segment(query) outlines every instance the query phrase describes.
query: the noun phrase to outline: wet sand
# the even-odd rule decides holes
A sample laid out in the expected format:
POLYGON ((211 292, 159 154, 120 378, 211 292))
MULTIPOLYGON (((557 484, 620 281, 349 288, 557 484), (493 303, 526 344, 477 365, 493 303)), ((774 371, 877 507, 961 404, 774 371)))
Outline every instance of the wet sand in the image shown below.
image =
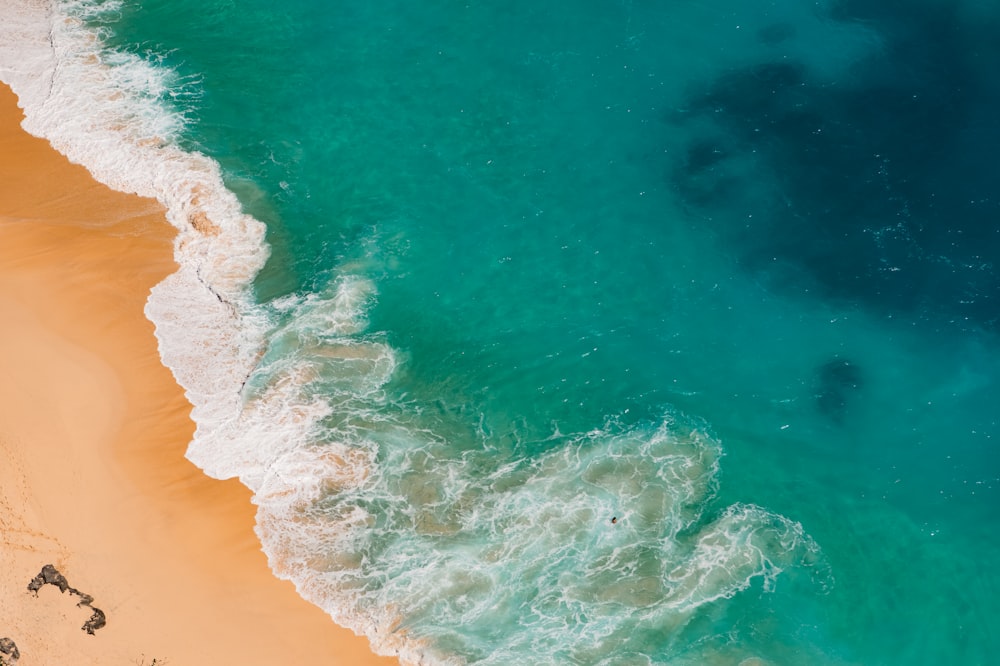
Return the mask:
POLYGON ((122 665, 160 663, 181 666, 256 664, 392 665, 399 661, 372 655, 367 640, 335 625, 324 612, 299 598, 291 584, 273 577, 253 532, 254 514, 249 491, 236 481, 219 482, 205 476, 182 456, 194 429, 183 394, 158 358, 152 324, 142 316, 149 289, 172 270, 172 230, 156 202, 110 191, 41 141, 20 130, 21 113, 10 90, 0 85, 0 498, 0 636, 12 639, 20 650, 22 664, 122 665), (76 606, 76 598, 45 585, 35 598, 26 588, 29 581, 51 562, 107 616, 107 625, 91 636, 80 630, 92 611, 76 606))

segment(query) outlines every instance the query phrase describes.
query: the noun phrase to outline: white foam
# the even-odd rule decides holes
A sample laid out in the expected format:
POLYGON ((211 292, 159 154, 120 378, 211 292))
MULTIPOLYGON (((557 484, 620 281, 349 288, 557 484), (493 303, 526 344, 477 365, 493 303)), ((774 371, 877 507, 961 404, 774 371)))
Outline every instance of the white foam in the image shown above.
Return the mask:
POLYGON ((145 311, 155 325, 161 356, 191 400, 197 430, 187 456, 213 477, 238 477, 255 492, 259 534, 277 575, 293 580, 302 595, 328 611, 338 622, 368 636, 376 649, 411 664, 459 664, 463 660, 439 653, 405 626, 430 608, 453 619, 453 629, 521 602, 509 584, 514 576, 536 575, 542 583, 521 620, 541 633, 514 637, 519 654, 501 649, 483 664, 512 663, 509 655, 531 653, 537 640, 541 662, 555 658, 563 639, 579 642, 572 649, 602 655, 628 640, 627 605, 647 624, 680 624, 695 608, 743 589, 755 576, 770 581, 807 540, 795 524, 753 507, 733 507, 689 539, 679 536, 703 521, 702 511, 715 491, 721 447, 697 429, 680 430, 670 421, 655 429, 603 429, 574 439, 536 461, 511 463, 497 474, 483 475, 491 461, 439 452, 448 446, 416 428, 381 421, 382 388, 399 364, 393 349, 380 339, 362 335, 375 286, 361 278, 341 277, 325 293, 287 297, 268 309, 253 305, 249 286, 268 256, 263 224, 244 214, 211 158, 176 147, 185 116, 162 101, 175 84, 172 73, 133 56, 102 50, 100 36, 78 17, 117 7, 116 3, 7 0, 0 10, 0 78, 14 89, 26 114, 25 126, 113 188, 158 199, 178 232, 174 250, 180 269, 153 289, 145 311), (660 551, 671 570, 643 571, 636 545, 660 551), (326 424, 335 407, 359 423, 326 424), (568 627, 567 608, 593 622, 568 627), (606 520, 612 514, 623 519, 611 530, 606 520))
MULTIPOLYGON (((493 474, 485 474, 491 454, 471 451, 457 458, 445 443, 412 429, 401 428, 382 451, 374 442, 352 442, 344 451, 369 450, 365 464, 346 468, 364 470, 363 477, 337 482, 345 467, 339 453, 332 453, 331 493, 309 480, 308 471, 322 466, 322 448, 291 464, 290 477, 305 469, 306 477, 281 489, 301 487, 301 492, 277 491, 273 506, 281 518, 261 535, 270 541, 269 551, 285 554, 275 568, 296 581, 303 595, 333 609, 335 617, 362 629, 384 648, 414 627, 433 642, 460 646, 471 654, 478 649, 477 634, 513 623, 473 661, 484 664, 516 663, 530 653, 537 663, 561 663, 570 652, 582 663, 601 663, 635 648, 633 637, 646 631, 675 632, 706 604, 731 597, 760 577, 769 590, 781 569, 808 562, 816 547, 798 524, 753 505, 732 505, 715 518, 702 515, 715 491, 721 451, 719 443, 696 428, 684 428, 670 418, 658 427, 623 430, 615 426, 562 440, 562 445, 536 459, 509 463, 493 474)), ((407 642, 410 658, 438 664, 445 658, 421 642, 407 642)), ((386 434, 373 431, 367 434, 385 440, 386 434)))
POLYGON ((784 567, 801 558, 807 552, 815 552, 816 546, 805 534, 801 525, 756 506, 736 504, 727 508, 722 515, 699 532, 691 555, 680 565, 667 574, 668 591, 663 600, 665 606, 688 612, 713 601, 730 597, 750 586, 753 578, 763 578, 765 590, 773 589, 775 578, 784 567))
POLYGON ((128 54, 103 51, 99 34, 82 23, 81 18, 118 7, 116 3, 65 2, 56 4, 34 0, 9 0, 4 6, 0 32, 0 77, 13 88, 26 115, 25 130, 44 138, 73 161, 84 165, 97 179, 115 189, 157 199, 167 210, 167 218, 178 230, 174 254, 181 268, 153 290, 145 312, 155 324, 162 358, 184 388, 193 405, 199 438, 239 415, 239 388, 253 365, 261 340, 261 328, 249 314, 248 286, 267 258, 263 224, 242 213, 238 200, 224 187, 217 163, 203 155, 183 151, 174 143, 184 124, 184 116, 161 101, 170 88, 172 73, 128 54))
MULTIPOLYGON (((175 73, 129 54, 103 49, 101 35, 83 20, 120 7, 117 2, 6 0, 0 10, 0 78, 14 90, 25 113, 24 129, 47 140, 72 161, 84 165, 97 180, 117 190, 157 199, 166 209, 168 221, 178 230, 173 252, 180 268, 153 289, 144 311, 155 326, 161 357, 185 391, 197 429, 187 455, 207 473, 218 478, 238 477, 256 493, 259 531, 278 575, 296 578, 300 590, 343 624, 374 638, 384 654, 401 653, 404 663, 427 663, 429 651, 402 633, 388 634, 399 619, 389 611, 363 616, 329 605, 336 595, 313 582, 311 591, 303 588, 305 562, 281 561, 284 553, 302 552, 301 544, 314 542, 320 524, 302 522, 302 513, 335 486, 365 485, 376 448, 332 444, 309 448, 331 407, 323 391, 309 391, 317 383, 347 399, 373 395, 396 367, 395 353, 384 343, 351 338, 366 326, 365 313, 375 290, 365 280, 342 278, 329 293, 285 300, 269 311, 253 305, 249 288, 268 256, 264 225, 244 213, 234 194, 225 188, 217 162, 201 154, 181 150, 176 143, 185 124, 184 114, 164 101, 178 91, 175 73), (269 333, 273 342, 286 332, 296 338, 300 351, 263 367, 269 333), (255 372, 268 374, 262 390, 247 394, 255 372), (294 310, 290 331, 280 330, 281 309, 294 310)), ((330 524, 366 523, 369 517, 360 509, 330 524)))
MULTIPOLYGON (((393 349, 378 341, 358 339, 375 288, 367 281, 347 277, 336 282, 329 293, 287 298, 268 311, 252 304, 251 283, 268 257, 264 225, 244 213, 234 194, 225 188, 217 162, 201 154, 179 149, 177 142, 186 120, 182 112, 163 101, 175 95, 179 83, 173 72, 132 55, 103 49, 101 35, 84 20, 120 8, 117 2, 6 0, 0 10, 0 78, 14 90, 25 113, 24 129, 47 140, 69 159, 86 167, 97 180, 117 190, 157 199, 166 209, 168 221, 179 231, 173 249, 180 268, 153 289, 145 310, 156 329, 161 357, 186 392, 197 428, 187 456, 213 477, 240 477, 256 494, 258 529, 278 574, 296 579, 301 591, 342 623, 375 638, 385 654, 400 652, 405 663, 427 663, 428 650, 399 631, 390 637, 388 629, 400 621, 389 610, 358 616, 330 604, 335 595, 315 583, 304 590, 305 572, 292 555, 317 537, 322 524, 303 522, 302 514, 333 487, 365 485, 377 450, 359 443, 310 447, 330 410, 330 395, 349 401, 374 395, 397 366, 393 349), (295 338, 296 353, 281 354, 267 364, 268 342, 280 341, 285 334, 295 338), (259 391, 248 386, 262 373, 259 391), (286 329, 279 323, 289 313, 286 329)), ((329 524, 366 524, 369 518, 363 510, 356 510, 329 524)))

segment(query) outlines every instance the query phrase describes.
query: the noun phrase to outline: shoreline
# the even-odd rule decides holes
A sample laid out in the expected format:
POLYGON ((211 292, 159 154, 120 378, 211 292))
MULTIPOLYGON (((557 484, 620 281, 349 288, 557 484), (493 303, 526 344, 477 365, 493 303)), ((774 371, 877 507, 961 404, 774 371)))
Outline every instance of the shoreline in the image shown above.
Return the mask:
POLYGON ((366 639, 336 625, 325 612, 299 597, 291 583, 274 578, 254 532, 254 511, 249 491, 236 480, 213 481, 183 457, 194 427, 188 415, 191 407, 158 355, 153 327, 142 312, 151 287, 177 268, 172 259, 173 232, 158 202, 112 191, 94 181, 87 172, 20 128, 22 115, 11 90, 0 85, 0 308, 6 324, 0 331, 0 636, 14 640, 25 663, 119 664, 168 663, 178 666, 265 663, 391 665, 399 660, 374 656, 366 639), (107 625, 90 637, 79 628, 91 613, 48 585, 33 598, 26 586, 45 564, 54 564, 74 588, 87 592, 107 615, 107 625))

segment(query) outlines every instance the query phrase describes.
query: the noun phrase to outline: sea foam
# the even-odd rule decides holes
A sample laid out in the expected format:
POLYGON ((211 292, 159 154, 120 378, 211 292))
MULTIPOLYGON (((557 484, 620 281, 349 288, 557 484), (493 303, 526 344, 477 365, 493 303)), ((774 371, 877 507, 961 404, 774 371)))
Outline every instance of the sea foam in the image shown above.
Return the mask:
POLYGON ((263 306, 254 302, 251 283, 268 257, 264 225, 246 214, 225 185, 215 160, 177 145, 187 122, 173 95, 186 85, 172 71, 128 53, 107 49, 88 20, 119 7, 116 2, 10 0, 0 12, 0 76, 17 94, 26 116, 24 126, 115 189, 158 199, 178 233, 174 248, 179 269, 152 290, 145 313, 154 322, 162 358, 186 392, 197 428, 187 456, 214 478, 237 477, 254 492, 259 536, 274 571, 340 623, 370 637, 375 650, 412 664, 647 663, 643 640, 683 628, 702 607, 731 597, 760 579, 767 590, 783 568, 816 562, 818 549, 798 524, 759 507, 743 504, 708 512, 718 484, 721 447, 705 430, 669 413, 661 422, 620 427, 613 420, 589 433, 554 434, 543 455, 498 461, 480 441, 457 447, 404 402, 396 402, 384 391, 399 363, 399 354, 378 334, 367 332, 367 311, 376 295, 376 285, 361 276, 340 275, 322 292, 292 295, 263 306))
POLYGON ((180 269, 154 288, 145 312, 155 324, 161 355, 191 400, 199 440, 240 416, 239 389, 254 363, 262 341, 263 326, 253 315, 249 295, 250 283, 268 256, 263 224, 243 214, 237 198, 224 187, 217 162, 203 155, 181 150, 176 143, 186 118, 165 102, 175 81, 173 72, 126 53, 102 49, 101 35, 84 21, 117 8, 119 3, 70 2, 56 3, 16 0, 5 4, 0 30, 0 74, 16 93, 25 112, 24 129, 47 140, 72 161, 84 165, 96 179, 117 190, 157 199, 166 209, 167 220, 178 230, 174 253, 180 269))
MULTIPOLYGON (((173 250, 179 269, 153 288, 144 312, 154 324, 161 357, 186 393, 197 428, 187 456, 208 474, 218 478, 238 477, 257 494, 259 532, 273 564, 282 560, 270 531, 286 534, 291 526, 283 523, 289 504, 298 505, 340 484, 357 484, 366 477, 370 458, 363 449, 328 444, 316 455, 302 445, 314 441, 317 424, 331 413, 331 395, 308 394, 311 383, 333 373, 338 377, 341 395, 364 396, 377 388, 395 367, 394 352, 384 344, 346 337, 363 327, 363 305, 371 298, 371 284, 344 277, 328 296, 291 297, 264 309, 253 304, 252 281, 268 257, 264 225, 244 213, 235 195, 225 187, 218 163, 201 153, 182 150, 177 143, 187 121, 182 109, 171 102, 184 84, 173 71, 129 53, 106 48, 93 20, 118 10, 121 2, 10 0, 0 10, 0 78, 14 90, 25 113, 24 128, 91 172, 95 179, 116 190, 157 199, 178 233, 173 250), (277 347, 290 334, 301 353, 286 355, 277 347), (294 332, 280 323, 283 317, 297 322, 294 332)), ((397 638, 392 646, 376 641, 383 652, 404 649, 416 664, 421 654, 397 638)), ((344 625, 371 634, 372 626, 362 626, 346 612, 331 611, 344 625)), ((329 611, 330 599, 313 598, 329 611)))

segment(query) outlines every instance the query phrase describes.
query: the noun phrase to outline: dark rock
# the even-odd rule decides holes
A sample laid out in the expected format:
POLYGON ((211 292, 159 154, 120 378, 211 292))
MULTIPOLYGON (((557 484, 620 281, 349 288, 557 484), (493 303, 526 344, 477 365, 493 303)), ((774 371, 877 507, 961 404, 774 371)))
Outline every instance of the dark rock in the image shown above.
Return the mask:
POLYGON ((67 579, 51 564, 47 564, 42 569, 38 575, 32 579, 28 586, 29 591, 36 593, 46 584, 56 585, 63 593, 70 589, 67 579))
POLYGON ((12 639, 5 637, 0 639, 0 664, 8 666, 14 666, 21 655, 16 645, 12 639))
POLYGON ((94 635, 95 631, 105 626, 107 622, 105 613, 92 605, 94 598, 90 595, 80 591, 70 586, 67 579, 52 564, 46 564, 38 575, 32 579, 28 586, 28 590, 37 595, 38 591, 46 584, 56 585, 63 594, 67 592, 80 598, 77 604, 78 607, 89 607, 94 612, 81 628, 89 634, 94 635))
POLYGON ((90 619, 84 623, 82 629, 91 635, 94 635, 96 630, 106 626, 106 616, 104 612, 97 608, 93 608, 93 613, 90 619))

